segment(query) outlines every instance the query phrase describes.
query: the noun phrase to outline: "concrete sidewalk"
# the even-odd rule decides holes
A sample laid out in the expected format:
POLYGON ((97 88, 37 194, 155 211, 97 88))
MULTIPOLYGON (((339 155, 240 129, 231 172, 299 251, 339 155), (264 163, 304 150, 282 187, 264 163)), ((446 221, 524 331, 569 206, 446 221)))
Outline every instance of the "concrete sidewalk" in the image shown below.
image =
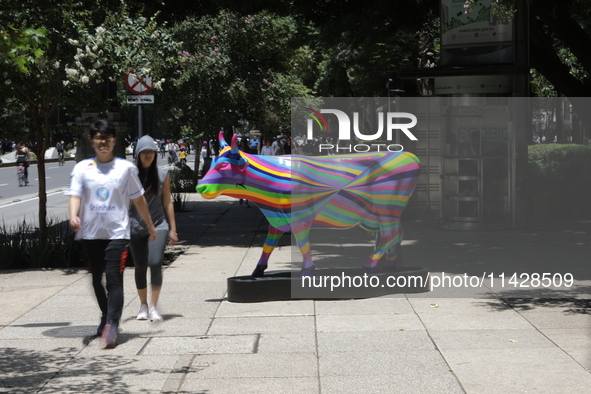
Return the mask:
MULTIPOLYGON (((161 324, 134 320, 139 308, 131 267, 125 274, 125 300, 119 346, 111 350, 103 348, 94 336, 100 315, 91 287, 90 275, 84 270, 10 271, 0 272, 0 392, 35 393, 442 393, 589 392, 591 385, 591 340, 590 293, 591 223, 577 222, 524 231, 480 232, 446 232, 420 221, 405 223, 404 262, 428 269, 433 276, 450 276, 450 286, 419 294, 401 294, 361 300, 300 300, 244 304, 225 301, 227 277, 250 274, 260 256, 267 223, 257 207, 246 208, 230 197, 207 202, 192 193, 187 204, 190 211, 177 214, 178 230, 185 253, 165 269, 160 309, 165 319, 161 324), (512 273, 572 273, 575 279, 572 287, 527 287, 511 288, 508 282, 512 273), (485 278, 481 284, 453 286, 452 278, 485 278), (505 273, 505 287, 501 287, 501 273, 505 273)), ((286 235, 271 257, 269 270, 290 268, 291 242, 286 235)), ((345 252, 354 245, 345 241, 328 246, 345 252)), ((323 245, 315 245, 316 255, 321 256, 323 245)), ((370 243, 356 238, 355 244, 370 243)))

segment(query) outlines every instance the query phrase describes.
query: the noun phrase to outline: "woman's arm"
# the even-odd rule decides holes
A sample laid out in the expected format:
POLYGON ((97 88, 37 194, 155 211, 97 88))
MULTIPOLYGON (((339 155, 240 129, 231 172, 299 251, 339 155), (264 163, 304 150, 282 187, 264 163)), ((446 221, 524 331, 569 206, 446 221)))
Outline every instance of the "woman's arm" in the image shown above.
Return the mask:
POLYGON ((171 196, 171 191, 170 178, 167 174, 163 185, 162 198, 162 202, 166 217, 169 224, 169 232, 168 236, 170 245, 175 245, 178 241, 178 236, 176 228, 176 222, 173 202, 171 196))
POLYGON ((144 196, 143 195, 139 197, 132 200, 133 203, 144 220, 148 227, 148 229, 150 236, 148 240, 153 241, 157 239, 157 235, 156 230, 151 218, 149 210, 148 205, 144 196))

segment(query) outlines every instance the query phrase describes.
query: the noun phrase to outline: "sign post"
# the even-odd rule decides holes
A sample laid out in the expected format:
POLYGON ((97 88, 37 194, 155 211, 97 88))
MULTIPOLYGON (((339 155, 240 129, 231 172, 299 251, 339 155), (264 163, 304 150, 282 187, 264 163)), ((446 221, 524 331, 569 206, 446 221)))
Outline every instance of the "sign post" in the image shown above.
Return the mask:
POLYGON ((143 77, 139 77, 134 71, 130 71, 126 76, 125 82, 127 87, 135 96, 127 96, 127 104, 138 104, 138 137, 142 138, 143 132, 143 124, 142 103, 154 103, 154 96, 144 96, 144 100, 141 95, 144 95, 151 91, 153 87, 153 82, 151 76, 143 77))

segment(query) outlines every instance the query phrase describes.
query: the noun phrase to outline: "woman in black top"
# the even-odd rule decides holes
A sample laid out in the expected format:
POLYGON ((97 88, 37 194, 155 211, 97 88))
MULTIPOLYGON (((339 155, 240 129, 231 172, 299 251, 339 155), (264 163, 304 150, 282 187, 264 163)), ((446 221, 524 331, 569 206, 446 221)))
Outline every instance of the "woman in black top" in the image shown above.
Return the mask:
POLYGON ((292 151, 292 142, 290 137, 288 137, 284 145, 283 146, 283 154, 287 155, 291 155, 292 151))

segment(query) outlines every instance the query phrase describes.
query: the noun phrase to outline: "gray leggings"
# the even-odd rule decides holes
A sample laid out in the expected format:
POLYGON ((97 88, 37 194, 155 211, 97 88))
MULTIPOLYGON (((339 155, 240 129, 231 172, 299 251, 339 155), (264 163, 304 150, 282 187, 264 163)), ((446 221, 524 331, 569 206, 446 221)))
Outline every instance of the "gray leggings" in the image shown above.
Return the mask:
POLYGON ((169 230, 157 230, 158 238, 154 241, 149 241, 147 236, 132 236, 130 242, 130 249, 132 254, 135 267, 135 276, 136 288, 141 290, 147 288, 147 268, 150 267, 151 273, 151 285, 155 287, 161 287, 163 282, 162 275, 162 264, 164 255, 164 251, 167 241, 169 230))

